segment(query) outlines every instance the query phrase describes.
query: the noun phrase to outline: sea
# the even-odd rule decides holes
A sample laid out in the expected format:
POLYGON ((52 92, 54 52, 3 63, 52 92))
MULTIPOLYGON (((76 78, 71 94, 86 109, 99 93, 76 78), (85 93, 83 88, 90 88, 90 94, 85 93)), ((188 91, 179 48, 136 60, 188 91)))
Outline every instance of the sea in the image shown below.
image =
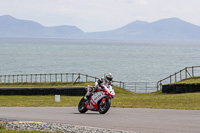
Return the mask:
POLYGON ((128 82, 156 82, 186 67, 195 66, 200 66, 200 41, 143 41, 121 40, 84 40, 62 39, 27 39, 5 38, 0 38, 0 75, 27 74, 35 74, 58 73, 81 73, 97 77, 102 77, 107 72, 112 73, 114 80, 128 82))

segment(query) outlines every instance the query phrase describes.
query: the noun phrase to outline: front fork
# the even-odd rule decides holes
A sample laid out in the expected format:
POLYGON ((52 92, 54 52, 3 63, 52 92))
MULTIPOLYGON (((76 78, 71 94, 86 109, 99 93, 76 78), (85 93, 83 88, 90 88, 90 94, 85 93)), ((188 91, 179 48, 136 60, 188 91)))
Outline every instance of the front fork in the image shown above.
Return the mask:
POLYGON ((104 105, 106 100, 106 98, 104 97, 101 102, 100 105, 104 105))

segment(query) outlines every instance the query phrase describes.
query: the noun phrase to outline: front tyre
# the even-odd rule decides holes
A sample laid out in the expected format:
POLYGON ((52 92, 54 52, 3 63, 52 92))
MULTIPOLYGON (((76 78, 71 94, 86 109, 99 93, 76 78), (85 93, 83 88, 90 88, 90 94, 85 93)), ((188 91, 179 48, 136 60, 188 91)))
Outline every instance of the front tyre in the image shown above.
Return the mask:
POLYGON ((85 105, 85 100, 86 99, 82 98, 79 103, 78 107, 78 111, 81 113, 84 113, 88 110, 85 105))
POLYGON ((102 101, 104 100, 102 99, 99 105, 99 112, 100 114, 104 114, 109 110, 111 103, 111 99, 107 98, 108 99, 105 99, 104 105, 102 101))

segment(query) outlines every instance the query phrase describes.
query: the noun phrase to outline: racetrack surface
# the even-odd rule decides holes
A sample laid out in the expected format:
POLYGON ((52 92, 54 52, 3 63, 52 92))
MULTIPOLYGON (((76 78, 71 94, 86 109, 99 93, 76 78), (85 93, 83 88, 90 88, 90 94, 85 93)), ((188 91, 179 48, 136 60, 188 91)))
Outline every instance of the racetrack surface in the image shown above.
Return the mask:
POLYGON ((33 121, 51 123, 63 123, 73 125, 77 125, 95 127, 111 129, 132 131, 144 133, 200 133, 200 111, 196 110, 183 110, 161 109, 156 109, 134 108, 111 108, 106 114, 102 115, 97 112, 89 111, 84 114, 80 114, 77 109, 77 107, 0 107, 0 120, 8 120, 29 121, 33 121))

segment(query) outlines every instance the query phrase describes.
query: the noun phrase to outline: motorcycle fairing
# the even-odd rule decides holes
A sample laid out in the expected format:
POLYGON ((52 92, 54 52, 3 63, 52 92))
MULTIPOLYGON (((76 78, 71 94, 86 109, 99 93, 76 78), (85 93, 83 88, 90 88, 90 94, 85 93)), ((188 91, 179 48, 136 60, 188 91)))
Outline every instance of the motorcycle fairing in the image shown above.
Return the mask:
POLYGON ((102 98, 106 96, 105 93, 105 92, 100 91, 96 93, 91 97, 89 105, 90 106, 89 108, 87 104, 86 106, 87 108, 93 110, 97 111, 98 109, 98 101, 102 99, 102 98))

